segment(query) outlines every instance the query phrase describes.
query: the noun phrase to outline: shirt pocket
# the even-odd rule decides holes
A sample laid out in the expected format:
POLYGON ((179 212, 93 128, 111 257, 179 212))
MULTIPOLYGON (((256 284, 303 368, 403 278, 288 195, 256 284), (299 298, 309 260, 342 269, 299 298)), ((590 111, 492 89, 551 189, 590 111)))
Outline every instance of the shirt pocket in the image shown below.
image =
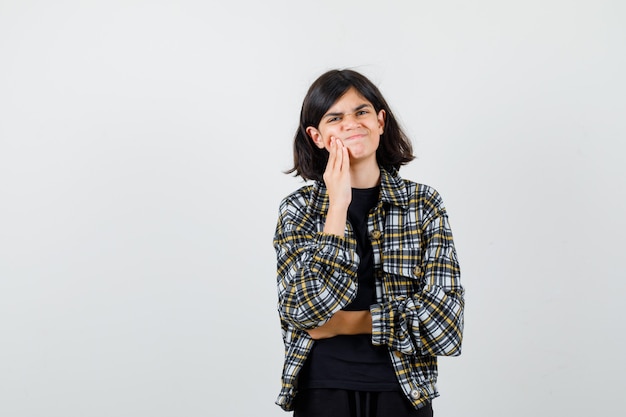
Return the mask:
POLYGON ((420 248, 412 248, 408 249, 388 249, 383 251, 382 258, 383 280, 383 287, 385 295, 394 297, 403 296, 409 297, 421 291, 424 285, 424 275, 422 263, 422 256, 420 248))

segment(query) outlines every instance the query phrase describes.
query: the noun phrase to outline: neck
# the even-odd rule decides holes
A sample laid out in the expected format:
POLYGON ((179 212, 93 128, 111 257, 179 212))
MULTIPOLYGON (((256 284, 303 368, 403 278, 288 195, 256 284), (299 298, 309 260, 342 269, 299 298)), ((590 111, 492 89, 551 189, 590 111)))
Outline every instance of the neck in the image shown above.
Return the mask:
POLYGON ((377 186, 380 180, 380 169, 376 161, 362 165, 360 164, 352 164, 351 160, 350 174, 351 178, 351 186, 354 188, 371 188, 377 186))

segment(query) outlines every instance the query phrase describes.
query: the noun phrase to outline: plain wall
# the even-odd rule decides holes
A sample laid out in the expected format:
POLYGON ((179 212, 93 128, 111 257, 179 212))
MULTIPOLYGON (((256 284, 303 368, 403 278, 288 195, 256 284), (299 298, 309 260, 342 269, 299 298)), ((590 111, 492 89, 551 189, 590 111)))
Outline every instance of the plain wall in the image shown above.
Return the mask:
POLYGON ((279 201, 303 182, 280 172, 291 167, 291 145, 303 97, 312 81, 329 68, 354 68, 374 80, 413 139, 417 159, 400 171, 403 176, 433 186, 442 194, 450 216, 466 289, 466 324, 463 356, 440 359, 440 397, 434 401, 436 416, 553 416, 618 415, 626 382, 624 319, 624 245, 626 202, 626 24, 626 3, 619 1, 234 1, 64 1, 0 0, 0 415, 10 417, 287 416, 273 403, 279 390, 283 351, 276 308, 275 261, 272 240, 279 201))

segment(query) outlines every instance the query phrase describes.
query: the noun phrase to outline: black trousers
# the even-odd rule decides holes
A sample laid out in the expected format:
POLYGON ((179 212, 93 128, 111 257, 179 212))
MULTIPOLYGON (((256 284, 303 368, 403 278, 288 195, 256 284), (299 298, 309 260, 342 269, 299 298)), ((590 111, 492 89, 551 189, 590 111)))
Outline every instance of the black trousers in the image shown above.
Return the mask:
POLYGON ((433 417, 433 411, 430 403, 417 411, 402 392, 364 392, 336 389, 307 389, 298 393, 294 405, 294 417, 433 417))

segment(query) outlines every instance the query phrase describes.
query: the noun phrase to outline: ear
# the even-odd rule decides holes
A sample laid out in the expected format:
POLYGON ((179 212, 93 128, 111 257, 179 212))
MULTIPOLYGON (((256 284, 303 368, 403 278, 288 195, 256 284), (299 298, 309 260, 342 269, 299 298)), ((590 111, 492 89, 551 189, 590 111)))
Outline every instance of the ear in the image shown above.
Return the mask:
POLYGON ((310 126, 306 128, 306 132, 318 148, 322 149, 326 148, 325 147, 322 136, 318 129, 315 128, 311 126, 310 126))
POLYGON ((383 134, 385 125, 386 113, 384 109, 381 109, 378 113, 377 117, 379 125, 379 134, 383 134))

